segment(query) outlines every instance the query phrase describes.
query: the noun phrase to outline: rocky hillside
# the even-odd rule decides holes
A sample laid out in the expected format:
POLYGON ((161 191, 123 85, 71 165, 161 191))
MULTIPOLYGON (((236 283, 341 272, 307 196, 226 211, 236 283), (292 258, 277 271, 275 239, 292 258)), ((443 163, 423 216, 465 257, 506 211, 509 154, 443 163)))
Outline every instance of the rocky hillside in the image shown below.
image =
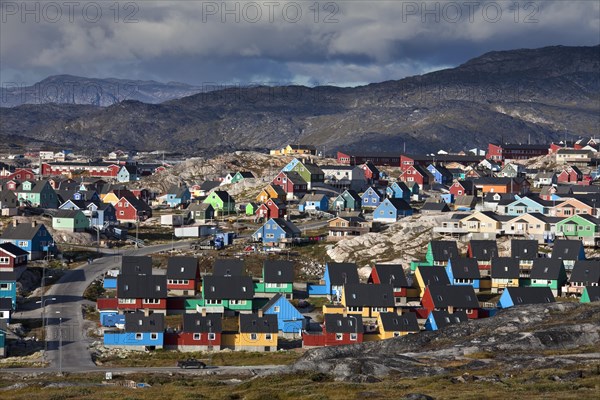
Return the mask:
POLYGON ((451 326, 436 332, 427 332, 386 340, 347 346, 320 348, 307 351, 291 368, 295 371, 311 371, 334 375, 337 380, 366 381, 387 376, 414 377, 449 374, 460 368, 474 371, 498 368, 506 373, 515 374, 528 369, 559 368, 564 365, 576 363, 587 364, 599 364, 600 355, 597 351, 600 345, 600 304, 555 303, 549 305, 523 306, 501 311, 494 317, 451 326))
POLYGON ((290 142, 313 144, 324 150, 347 148, 390 151, 405 148, 410 152, 431 151, 441 148, 452 150, 484 146, 491 141, 501 140, 543 142, 562 138, 566 135, 589 136, 596 133, 600 124, 600 47, 557 47, 487 53, 458 67, 395 81, 384 82, 355 88, 319 87, 312 88, 296 86, 235 88, 198 94, 158 104, 129 100, 107 107, 69 106, 69 113, 56 110, 57 106, 48 104, 1 109, 0 137, 21 136, 81 147, 99 148, 114 147, 143 150, 165 149, 193 154, 211 154, 235 150, 274 148, 290 142))
POLYGON ((201 92, 203 88, 176 82, 162 83, 154 81, 131 80, 110 78, 104 79, 87 78, 68 75, 56 75, 47 78, 30 86, 19 86, 15 84, 5 83, 0 89, 0 107, 13 107, 25 104, 73 104, 103 106, 109 106, 125 100, 134 100, 153 104, 192 95, 201 92))

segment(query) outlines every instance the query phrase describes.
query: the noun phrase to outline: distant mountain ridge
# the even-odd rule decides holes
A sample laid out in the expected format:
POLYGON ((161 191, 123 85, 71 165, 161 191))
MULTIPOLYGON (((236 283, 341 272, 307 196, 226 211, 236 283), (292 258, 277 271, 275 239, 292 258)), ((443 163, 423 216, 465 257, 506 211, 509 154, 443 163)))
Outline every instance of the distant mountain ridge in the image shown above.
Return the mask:
POLYGON ((275 148, 288 143, 312 144, 324 150, 347 149, 399 151, 405 146, 408 152, 462 149, 485 146, 491 141, 499 140, 545 142, 571 136, 593 136, 600 132, 600 46, 588 47, 556 46, 530 50, 526 49, 486 53, 457 67, 394 81, 381 82, 355 88, 289 86, 234 88, 196 94, 155 104, 128 100, 106 107, 83 105, 26 105, 1 109, 0 135, 28 137, 78 148, 156 150, 178 151, 190 154, 210 154, 234 150, 275 148))
POLYGON ((0 90, 0 107, 14 107, 25 104, 45 104, 50 103, 92 105, 106 107, 127 100, 134 100, 154 104, 195 94, 202 91, 202 87, 175 82, 164 83, 153 81, 149 81, 109 78, 104 79, 98 78, 88 78, 70 75, 55 75, 47 78, 30 86, 22 86, 5 82, 0 90))

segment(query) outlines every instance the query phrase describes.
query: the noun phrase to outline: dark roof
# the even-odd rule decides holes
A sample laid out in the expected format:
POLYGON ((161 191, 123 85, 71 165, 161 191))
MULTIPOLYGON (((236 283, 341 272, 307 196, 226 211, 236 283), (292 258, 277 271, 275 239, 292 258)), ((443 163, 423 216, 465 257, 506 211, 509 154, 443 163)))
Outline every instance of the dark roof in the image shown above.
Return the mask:
POLYGON ((327 263, 327 268, 329 275, 331 285, 340 286, 346 284, 350 284, 359 283, 359 278, 356 263, 327 263))
POLYGON ((218 333, 222 331, 222 315, 214 313, 208 314, 205 317, 198 313, 191 314, 183 314, 183 332, 196 333, 202 333, 206 332, 211 333, 218 333))
POLYGON ((167 297, 167 279, 165 275, 119 275, 117 278, 117 294, 118 298, 143 299, 159 299, 167 297))
POLYGON ((306 181, 298 172, 294 171, 283 171, 284 175, 290 180, 294 183, 301 185, 302 184, 306 184, 307 182, 306 181))
POLYGON ((459 257, 458 249, 456 241, 445 241, 432 240, 430 243, 434 261, 446 261, 451 258, 459 257))
POLYGON ((453 276, 456 279, 479 279, 481 278, 478 264, 476 259, 472 258, 451 258, 449 261, 453 276))
POLYGON ((244 271, 245 267, 244 261, 240 259, 216 259, 213 268, 213 276, 240 276, 244 275, 244 271))
POLYGON ((261 317, 257 314, 239 314, 239 324, 240 332, 247 333, 277 333, 279 329, 278 330, 278 325, 277 316, 274 314, 265 314, 261 317))
POLYGON ((578 259, 583 247, 581 240, 556 240, 553 246, 551 258, 556 259, 570 260, 574 260, 578 259))
POLYGON ((59 210, 54 210, 52 213, 53 218, 66 218, 64 219, 74 218, 78 216, 78 214, 82 213, 82 211, 78 210, 73 210, 57 209, 59 210))
POLYGON ((220 183, 222 182, 216 181, 205 181, 200 185, 200 189, 203 191, 208 191, 213 189, 216 187, 220 186, 220 183))
POLYGON ((479 302, 472 286, 470 285, 454 285, 450 286, 432 285, 428 287, 435 308, 445 308, 451 306, 463 309, 475 309, 479 308, 479 302))
POLYGON ((221 300, 225 299, 242 300, 252 300, 254 296, 254 285, 251 277, 247 276, 231 276, 227 277, 223 276, 205 276, 203 284, 203 295, 205 299, 221 300))
POLYGON ((585 286, 593 283, 598 284, 600 283, 600 261, 596 260, 577 260, 574 265, 570 278, 570 282, 583 282, 585 286))
POLYGON ((421 208, 421 211, 433 211, 446 212, 450 211, 449 207, 448 207, 447 203, 443 202, 434 202, 426 201, 421 208))
POLYGON ((420 329, 417 318, 415 313, 409 312, 399 315, 395 313, 389 312, 379 313, 382 324, 383 330, 390 332, 416 332, 420 331, 420 329))
POLYGON ((515 306, 519 305, 528 304, 553 303, 555 300, 553 293, 549 287, 510 287, 505 289, 509 294, 515 306))
POLYGON ((271 297, 267 303, 262 307, 261 306, 261 310, 265 311, 265 312, 269 310, 274 304, 276 304, 279 299, 283 297, 282 293, 277 293, 275 296, 271 297))
POLYGON ((265 283, 292 283, 294 280, 294 262, 290 261, 280 260, 265 260, 263 264, 263 277, 265 283))
POLYGON ((550 145, 546 144, 495 144, 505 150, 508 149, 514 150, 518 149, 527 150, 525 149, 534 150, 549 150, 550 145))
POLYGON ((524 240, 512 239, 511 242, 511 256, 515 258, 527 260, 533 260, 538 258, 538 242, 535 240, 524 240))
POLYGON ((471 240, 470 243, 471 255, 478 260, 487 261, 491 260, 494 257, 498 257, 498 251, 497 242, 494 240, 471 240))
POLYGON ((20 240, 18 239, 30 240, 35 237, 39 230, 43 224, 19 223, 15 226, 12 224, 7 225, 4 230, 1 237, 3 239, 20 240))
POLYGON ((198 266, 198 259, 194 257, 176 256, 178 257, 170 257, 167 261, 167 278, 170 279, 189 280, 193 280, 197 276, 198 266))
POLYGON ((364 329, 362 325, 363 324, 361 315, 355 315, 345 316, 342 314, 325 314, 324 318, 325 330, 332 333, 363 333, 364 329))
POLYGON ((293 236, 296 235, 300 235, 301 233, 300 229, 292 222, 284 218, 271 218, 270 220, 275 223, 289 235, 293 236))
POLYGON ((491 259, 491 277, 498 279, 515 279, 519 278, 520 272, 519 261, 517 258, 509 257, 496 257, 491 259))
POLYGON ((12 299, 7 297, 3 298, 0 298, 0 310, 12 310, 12 299))
POLYGON ((346 306, 351 307, 355 306, 374 307, 395 307, 393 289, 391 285, 387 284, 374 285, 357 283, 359 284, 350 284, 344 285, 344 295, 346 306))
POLYGON ((409 287, 404 270, 401 264, 375 264, 374 269, 379 277, 380 283, 392 285, 394 288, 409 287))
POLYGON ((595 301, 600 301, 600 286, 586 286, 586 290, 589 297, 590 301, 594 302, 595 301))
POLYGON ((468 321, 468 317, 465 311, 455 311, 451 314, 444 310, 433 310, 430 315, 432 315, 436 323, 438 329, 441 329, 447 326, 452 325, 457 323, 466 322, 468 321))
POLYGON ((448 276, 444 267, 438 266, 419 266, 418 269, 421 276, 425 285, 425 286, 436 285, 441 285, 446 286, 450 284, 448 276))
POLYGON ((26 251, 17 246, 12 243, 8 242, 5 243, 1 243, 0 246, 0 250, 1 250, 16 257, 28 255, 30 253, 26 251))
POLYGON ((152 258, 149 256, 123 256, 121 264, 121 275, 152 275, 152 258))
POLYGON ((530 275, 531 279, 540 279, 557 280, 560 275, 561 268, 564 268, 562 259, 543 258, 539 258, 534 260, 530 275))
POLYGON ((216 190, 211 193, 213 194, 220 198, 223 203, 235 203, 235 201, 232 196, 231 197, 227 191, 220 190, 216 190))
POLYGON ((398 210, 409 210, 413 209, 411 207, 405 200, 397 198, 388 198, 387 200, 391 203, 394 208, 398 210))
POLYGON ((16 272, 14 271, 7 272, 1 271, 0 272, 0 281, 16 281, 16 272))
POLYGON ((125 332, 164 332, 164 315, 160 313, 156 313, 146 316, 141 312, 136 312, 132 313, 125 313, 125 332))

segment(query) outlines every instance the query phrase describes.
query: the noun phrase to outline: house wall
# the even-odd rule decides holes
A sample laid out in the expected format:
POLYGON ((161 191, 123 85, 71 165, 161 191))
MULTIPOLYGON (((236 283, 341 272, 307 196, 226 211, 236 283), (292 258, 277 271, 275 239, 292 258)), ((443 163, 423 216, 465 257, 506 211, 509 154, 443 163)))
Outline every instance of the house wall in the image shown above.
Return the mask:
POLYGON ((147 332, 138 333, 142 336, 138 338, 136 333, 130 332, 117 333, 111 332, 105 332, 104 337, 104 345, 112 347, 123 347, 137 349, 143 349, 147 347, 153 346, 157 348, 162 348, 164 341, 164 333, 160 332, 156 333, 156 339, 151 339, 151 333, 147 332))

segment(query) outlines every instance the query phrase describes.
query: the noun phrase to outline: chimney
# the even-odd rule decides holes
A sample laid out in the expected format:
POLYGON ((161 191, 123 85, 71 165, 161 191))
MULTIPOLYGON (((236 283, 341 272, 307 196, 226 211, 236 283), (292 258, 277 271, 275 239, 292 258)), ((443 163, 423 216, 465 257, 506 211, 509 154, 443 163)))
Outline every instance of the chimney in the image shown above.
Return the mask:
POLYGON ((448 306, 448 312, 449 314, 453 314, 454 312, 454 306, 448 306))
POLYGON ((17 227, 18 223, 18 222, 15 218, 12 222, 13 227, 17 227))
POLYGON ((206 308, 202 308, 202 309, 201 313, 202 317, 206 317, 207 313, 207 309, 206 308))
POLYGON ((260 309, 258 311, 258 316, 259 318, 263 318, 263 311, 264 310, 260 309))
POLYGON ((347 310, 348 309, 344 308, 342 314, 345 319, 348 315, 347 310))
POLYGON ((399 306, 396 310, 396 314, 399 316, 401 316, 403 313, 403 309, 400 307, 399 306))
POLYGON ((144 311, 144 315, 145 317, 149 317, 150 313, 150 310, 147 308, 145 308, 144 311))
POLYGON ((33 227, 36 227, 37 223, 34 219, 31 223, 32 228, 33 227))

